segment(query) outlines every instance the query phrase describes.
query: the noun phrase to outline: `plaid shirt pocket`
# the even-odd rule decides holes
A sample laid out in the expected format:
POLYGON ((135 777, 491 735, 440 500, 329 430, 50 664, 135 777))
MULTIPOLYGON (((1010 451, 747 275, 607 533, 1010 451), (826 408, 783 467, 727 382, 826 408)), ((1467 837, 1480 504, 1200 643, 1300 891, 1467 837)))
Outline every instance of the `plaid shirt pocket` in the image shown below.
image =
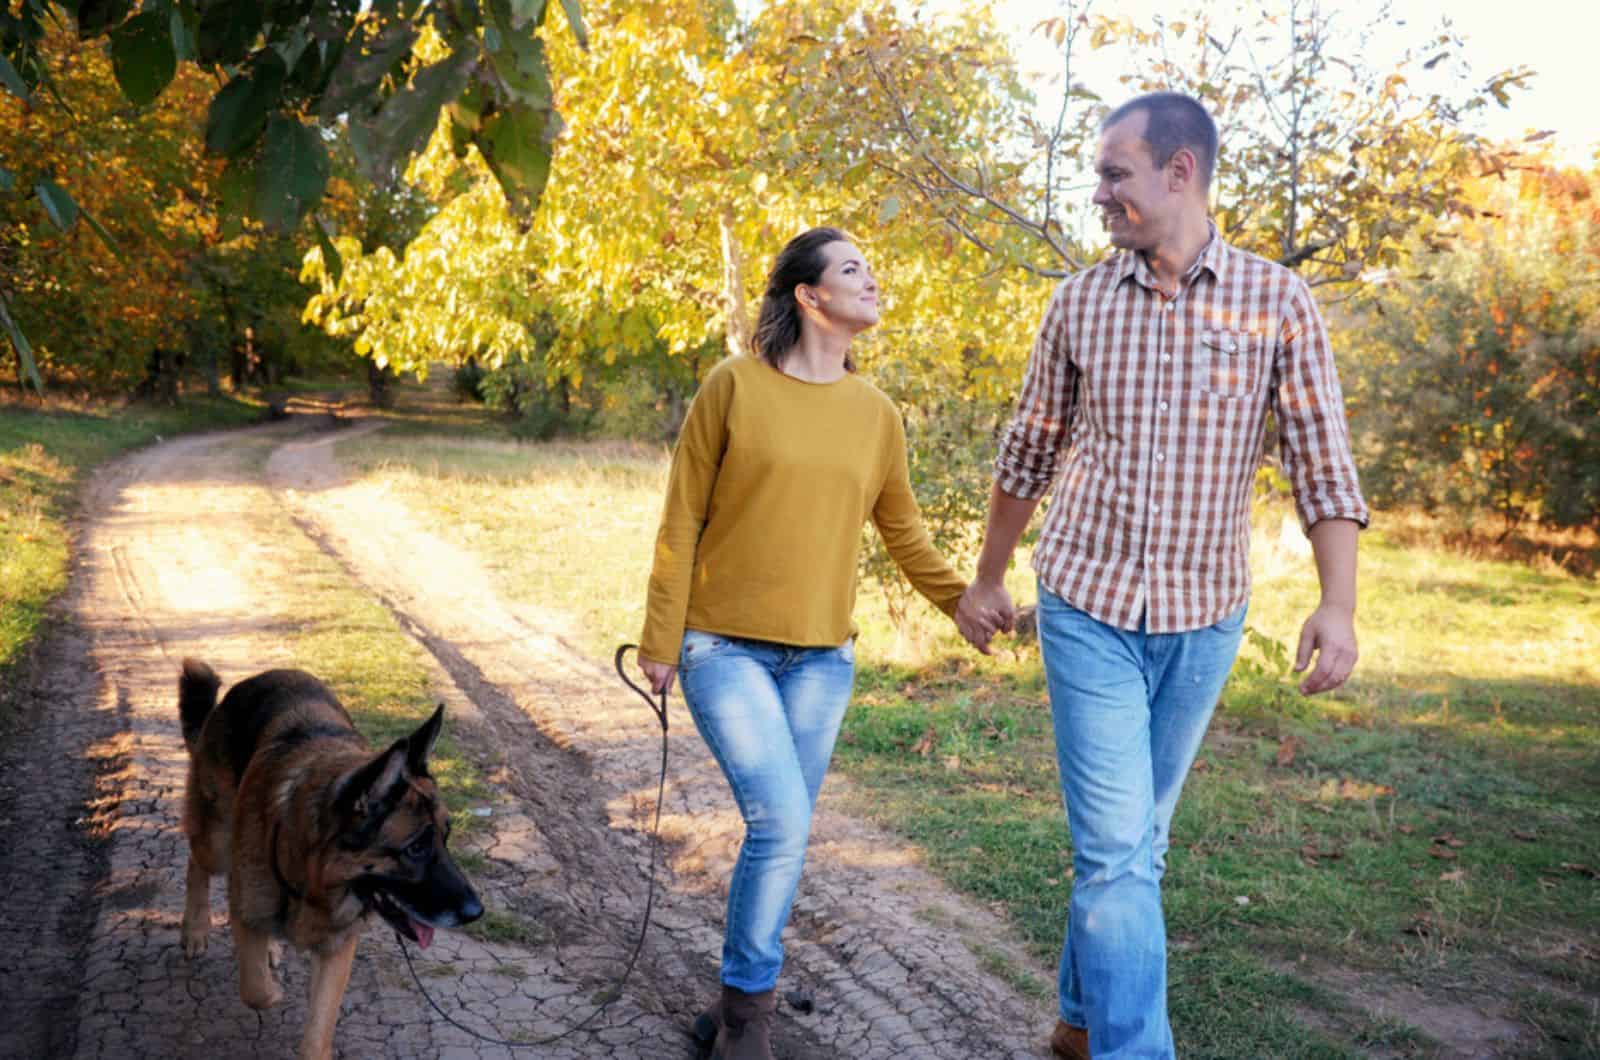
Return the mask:
POLYGON ((1266 343, 1265 336, 1252 332, 1225 330, 1207 330, 1200 333, 1198 357, 1198 381, 1202 390, 1212 395, 1227 398, 1243 397, 1254 393, 1264 374, 1266 343))

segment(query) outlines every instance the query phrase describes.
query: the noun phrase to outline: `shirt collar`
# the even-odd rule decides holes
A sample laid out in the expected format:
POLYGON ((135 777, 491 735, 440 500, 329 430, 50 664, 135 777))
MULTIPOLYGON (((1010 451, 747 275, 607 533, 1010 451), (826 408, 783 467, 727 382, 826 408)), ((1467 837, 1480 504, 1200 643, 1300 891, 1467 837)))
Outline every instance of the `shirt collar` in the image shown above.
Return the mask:
MULTIPOLYGON (((1230 247, 1221 239, 1214 221, 1208 220, 1208 241, 1200 254, 1183 278, 1185 287, 1197 277, 1201 270, 1209 270, 1215 280, 1221 281, 1227 268, 1230 247)), ((1135 279, 1143 286, 1153 289, 1158 287, 1153 273, 1141 252, 1133 250, 1120 251, 1118 266, 1118 286, 1130 277, 1135 279)))

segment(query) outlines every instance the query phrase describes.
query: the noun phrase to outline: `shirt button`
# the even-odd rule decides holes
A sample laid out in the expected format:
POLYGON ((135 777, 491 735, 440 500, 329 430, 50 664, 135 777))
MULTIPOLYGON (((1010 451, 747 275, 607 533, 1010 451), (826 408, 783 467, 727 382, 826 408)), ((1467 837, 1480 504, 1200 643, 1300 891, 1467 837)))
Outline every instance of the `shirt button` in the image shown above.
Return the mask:
POLYGON ((1168 410, 1168 403, 1164 401, 1159 403, 1159 410, 1164 412, 1168 410))
POLYGON ((1159 513, 1162 507, 1158 504, 1152 504, 1152 511, 1155 513, 1159 513))
POLYGON ((1160 452, 1155 453, 1155 459, 1159 462, 1164 460, 1164 453, 1160 452))
POLYGON ((1171 358, 1171 354, 1165 354, 1161 356, 1161 362, 1170 362, 1171 358))
POLYGON ((1171 312, 1175 310, 1175 301, 1169 301, 1165 304, 1164 308, 1167 312, 1171 312))

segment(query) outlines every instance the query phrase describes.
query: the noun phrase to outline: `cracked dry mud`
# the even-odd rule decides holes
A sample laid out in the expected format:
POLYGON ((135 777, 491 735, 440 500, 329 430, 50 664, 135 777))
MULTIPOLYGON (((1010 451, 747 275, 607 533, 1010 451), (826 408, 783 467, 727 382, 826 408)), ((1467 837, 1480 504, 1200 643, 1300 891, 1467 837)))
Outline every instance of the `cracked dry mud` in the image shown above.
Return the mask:
MULTIPOLYGON (((342 475, 333 443, 377 424, 335 432, 301 417, 284 424, 169 441, 107 465, 87 487, 70 588, 23 689, 16 727, 0 751, 0 897, 7 914, 0 924, 0 1057, 290 1057, 305 1019, 306 962, 291 952, 282 966, 286 1003, 259 1016, 239 1002, 222 882, 214 884, 211 948, 189 961, 178 943, 185 849, 176 824, 186 761, 175 714, 175 678, 184 655, 205 657, 229 683, 271 666, 296 665, 296 609, 305 570, 329 563, 391 611, 421 647, 458 740, 483 766, 496 790, 490 823, 472 842, 486 867, 473 875, 487 902, 535 926, 523 943, 491 943, 446 931, 414 963, 443 1012, 480 1032, 527 1039, 552 1034, 582 1019, 622 969, 643 907, 660 740, 651 716, 609 669, 564 641, 559 617, 505 601, 471 554, 419 528, 379 484, 342 475)), ((986 971, 975 951, 1002 956, 1048 980, 993 914, 947 891, 900 842, 833 809, 825 789, 787 947, 783 989, 807 988, 817 1003, 810 1015, 781 1006, 776 1047, 781 1058, 974 1060, 1042 1056, 1052 1010, 986 971)), ((362 941, 336 1036, 336 1055, 351 1058, 689 1058, 697 1055, 685 1028, 715 988, 725 884, 742 830, 729 793, 677 700, 663 817, 661 888, 638 967, 619 998, 584 1030, 551 1045, 513 1050, 480 1042, 442 1020, 421 996, 389 932, 374 920, 362 941)))

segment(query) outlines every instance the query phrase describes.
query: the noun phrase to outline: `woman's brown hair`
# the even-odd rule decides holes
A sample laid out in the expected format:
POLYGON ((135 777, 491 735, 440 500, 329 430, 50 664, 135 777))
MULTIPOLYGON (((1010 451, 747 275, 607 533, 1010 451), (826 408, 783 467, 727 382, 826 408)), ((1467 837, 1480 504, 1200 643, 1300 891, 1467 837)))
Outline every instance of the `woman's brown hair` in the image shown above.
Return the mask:
MULTIPOLYGON (((781 369, 783 360, 801 338, 801 316, 794 289, 800 284, 813 285, 819 283, 828 263, 822 249, 833 242, 849 242, 849 236, 840 229, 832 227, 815 227, 790 240, 779 253, 768 277, 752 340, 754 353, 774 367, 781 369)), ((855 371, 853 359, 846 353, 845 364, 847 371, 855 371)))

